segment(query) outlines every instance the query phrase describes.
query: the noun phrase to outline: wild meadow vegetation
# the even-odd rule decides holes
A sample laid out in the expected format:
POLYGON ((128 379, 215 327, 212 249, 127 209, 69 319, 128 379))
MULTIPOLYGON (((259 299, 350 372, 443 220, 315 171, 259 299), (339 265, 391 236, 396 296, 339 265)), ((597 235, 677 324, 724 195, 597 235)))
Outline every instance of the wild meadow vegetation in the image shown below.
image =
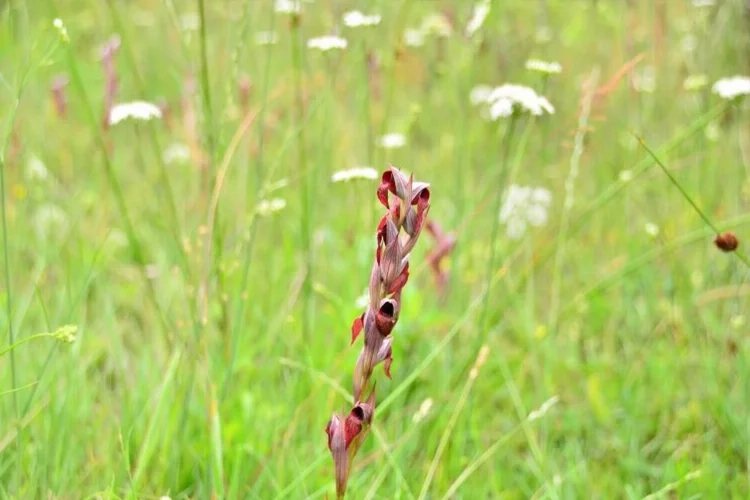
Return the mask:
POLYGON ((747 498, 750 494, 750 288, 745 238, 750 219, 750 5, 742 0, 495 0, 474 2, 407 0, 207 1, 170 0, 44 1, 0 1, 0 142, 2 209, 0 316, 0 493, 3 498, 249 498, 268 499, 337 498, 335 476, 347 477, 347 499, 614 498, 747 498))

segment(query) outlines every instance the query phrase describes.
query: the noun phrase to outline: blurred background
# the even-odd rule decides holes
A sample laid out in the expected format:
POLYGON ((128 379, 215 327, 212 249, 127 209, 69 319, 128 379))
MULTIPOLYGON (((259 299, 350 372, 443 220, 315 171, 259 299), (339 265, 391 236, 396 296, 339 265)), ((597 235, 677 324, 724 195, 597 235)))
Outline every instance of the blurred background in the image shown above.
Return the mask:
POLYGON ((0 157, 2 161, 2 278, 0 288, 0 493, 9 498, 334 498, 333 465, 323 430, 332 413, 351 409, 351 375, 361 345, 350 346, 352 321, 364 311, 378 223, 385 210, 375 197, 381 173, 392 164, 430 185, 430 223, 410 256, 410 274, 394 336, 391 381, 376 369, 378 401, 372 431, 353 465, 348 498, 746 498, 750 493, 750 349, 748 341, 748 267, 743 238, 750 220, 750 4, 740 0, 283 1, 129 0, 44 2, 0 1, 0 157), (728 230, 740 241, 735 252, 722 252, 712 240, 728 230))

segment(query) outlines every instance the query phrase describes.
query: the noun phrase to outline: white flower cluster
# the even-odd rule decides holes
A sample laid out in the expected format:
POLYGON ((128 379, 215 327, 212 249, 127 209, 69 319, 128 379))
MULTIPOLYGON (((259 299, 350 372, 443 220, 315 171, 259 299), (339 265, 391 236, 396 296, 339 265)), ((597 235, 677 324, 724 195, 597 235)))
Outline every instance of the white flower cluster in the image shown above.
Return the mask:
POLYGON ((117 104, 112 107, 109 114, 109 124, 114 125, 127 119, 132 119, 144 121, 162 117, 162 113, 159 107, 149 102, 143 101, 135 101, 131 102, 117 104))
POLYGON ((316 49, 325 52, 334 49, 342 50, 348 46, 347 40, 341 37, 333 35, 328 35, 309 39, 306 46, 310 49, 316 49))
POLYGON ((741 96, 750 95, 750 77, 744 76, 732 76, 734 77, 723 78, 717 81, 712 87, 712 91, 725 99, 730 100, 741 96))
POLYGON ((471 37, 481 28, 490 12, 490 0, 482 0, 474 6, 472 17, 467 24, 466 29, 466 36, 471 37))
POLYGON ((530 59, 526 61, 525 66, 526 70, 534 71, 546 74, 558 74, 562 72, 562 67, 560 63, 556 62, 550 62, 537 59, 530 59))
POLYGON ((357 10, 346 12, 342 17, 343 24, 349 27, 365 27, 378 25, 381 21, 381 16, 377 14, 366 15, 357 10))
POLYGON ((470 99, 473 104, 485 106, 488 111, 489 118, 493 120, 504 117, 509 117, 515 112, 527 112, 538 117, 546 113, 554 114, 555 110, 547 98, 536 93, 532 88, 514 84, 505 84, 494 88, 484 85, 478 86, 471 90, 470 99))
POLYGON ((521 239, 528 226, 538 227, 546 224, 548 216, 548 210, 551 204, 551 194, 549 190, 539 187, 521 186, 513 184, 507 190, 499 216, 500 222, 506 225, 506 233, 512 239, 521 239))
POLYGON ((370 180, 377 179, 379 175, 378 171, 370 167, 356 167, 348 169, 336 171, 331 177, 331 182, 345 182, 357 179, 365 179, 370 180))
POLYGON ((387 133, 378 139, 378 145, 385 149, 395 149, 400 148, 406 145, 407 140, 404 134, 392 132, 393 133, 387 133))

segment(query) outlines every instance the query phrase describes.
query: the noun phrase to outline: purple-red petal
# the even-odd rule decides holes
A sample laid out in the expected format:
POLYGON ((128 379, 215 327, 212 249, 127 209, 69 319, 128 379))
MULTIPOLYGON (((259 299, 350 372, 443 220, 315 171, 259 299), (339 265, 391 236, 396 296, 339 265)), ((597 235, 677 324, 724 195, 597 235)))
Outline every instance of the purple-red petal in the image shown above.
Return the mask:
POLYGON ((351 327, 351 331, 352 335, 351 342, 353 344, 358 336, 361 332, 363 328, 363 323, 364 313, 362 315, 356 318, 353 323, 351 327))

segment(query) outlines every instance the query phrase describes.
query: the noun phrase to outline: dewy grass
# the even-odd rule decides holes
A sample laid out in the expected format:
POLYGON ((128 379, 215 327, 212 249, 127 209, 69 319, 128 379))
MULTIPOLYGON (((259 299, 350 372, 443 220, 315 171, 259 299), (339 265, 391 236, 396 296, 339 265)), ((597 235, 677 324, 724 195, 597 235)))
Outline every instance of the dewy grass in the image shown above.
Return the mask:
POLYGON ((401 294, 409 276, 409 257, 423 229, 429 208, 430 193, 428 184, 414 181, 413 176, 408 177, 395 167, 390 167, 383 175, 376 195, 387 210, 377 227, 377 246, 369 283, 369 301, 366 311, 353 322, 352 329, 352 344, 363 332, 364 344, 354 369, 353 382, 354 406, 347 416, 333 415, 327 426, 328 445, 333 457, 337 498, 344 498, 351 469, 351 465, 368 432, 376 409, 375 384, 371 379, 375 365, 384 363, 384 371, 389 378, 392 359, 393 330, 398 320, 401 309, 401 294), (400 236, 403 228, 406 237, 400 236))

